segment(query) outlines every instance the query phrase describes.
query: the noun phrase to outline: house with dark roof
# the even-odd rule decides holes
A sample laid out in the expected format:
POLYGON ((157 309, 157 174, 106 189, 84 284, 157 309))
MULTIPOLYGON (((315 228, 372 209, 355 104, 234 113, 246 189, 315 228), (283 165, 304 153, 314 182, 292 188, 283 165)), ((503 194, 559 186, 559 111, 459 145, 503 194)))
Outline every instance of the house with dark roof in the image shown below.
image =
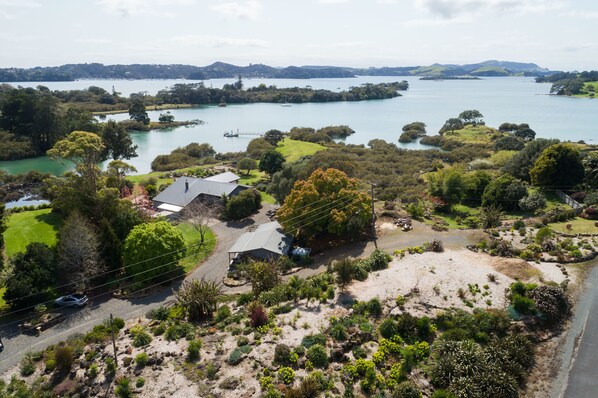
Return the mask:
POLYGON ((261 224, 256 227, 251 227, 241 235, 229 250, 229 262, 235 258, 239 258, 243 256, 249 256, 263 260, 275 260, 282 256, 288 255, 292 244, 292 238, 284 233, 281 226, 277 221, 261 224))
MULTIPOLYGON (((189 177, 181 177, 153 198, 154 207, 158 210, 160 215, 169 216, 179 212, 195 200, 200 200, 208 202, 214 202, 218 201, 225 195, 230 198, 251 187, 237 184, 236 182, 224 182, 220 181, 189 177)), ((224 176, 223 180, 236 181, 233 173, 229 173, 233 175, 224 176)))

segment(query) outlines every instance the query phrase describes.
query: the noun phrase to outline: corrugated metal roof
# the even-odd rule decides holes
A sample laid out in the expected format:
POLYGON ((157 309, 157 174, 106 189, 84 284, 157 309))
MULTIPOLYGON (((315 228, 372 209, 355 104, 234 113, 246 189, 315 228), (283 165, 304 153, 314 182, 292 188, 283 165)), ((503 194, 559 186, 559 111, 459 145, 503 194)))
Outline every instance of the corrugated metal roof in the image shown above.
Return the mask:
POLYGON ((228 171, 209 177, 208 177, 203 180, 220 182, 227 183, 232 183, 236 181, 240 180, 241 177, 232 172, 228 171))
POLYGON ((286 255, 287 254, 291 244, 291 238, 284 233, 279 223, 275 221, 259 225, 255 230, 248 231, 242 234, 229 250, 229 253, 242 253, 249 252, 254 250, 263 249, 282 255, 286 255))
POLYGON ((236 189, 240 188, 240 185, 229 183, 225 183, 189 177, 181 177, 154 198, 154 202, 166 203, 182 207, 185 207, 197 197, 202 194, 217 197, 221 197, 223 193, 228 196, 236 189), (186 190, 186 181, 190 185, 186 190))

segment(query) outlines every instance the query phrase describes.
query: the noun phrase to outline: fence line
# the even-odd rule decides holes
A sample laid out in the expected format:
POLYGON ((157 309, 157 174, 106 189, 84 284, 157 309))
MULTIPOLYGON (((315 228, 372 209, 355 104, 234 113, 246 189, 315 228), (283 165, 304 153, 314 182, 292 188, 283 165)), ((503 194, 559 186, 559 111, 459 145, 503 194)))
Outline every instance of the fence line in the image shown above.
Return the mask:
POLYGON ((580 214, 583 210, 583 205, 582 205, 578 202, 562 191, 558 190, 557 189, 556 194, 557 196, 560 200, 569 205, 573 208, 576 214, 580 214))

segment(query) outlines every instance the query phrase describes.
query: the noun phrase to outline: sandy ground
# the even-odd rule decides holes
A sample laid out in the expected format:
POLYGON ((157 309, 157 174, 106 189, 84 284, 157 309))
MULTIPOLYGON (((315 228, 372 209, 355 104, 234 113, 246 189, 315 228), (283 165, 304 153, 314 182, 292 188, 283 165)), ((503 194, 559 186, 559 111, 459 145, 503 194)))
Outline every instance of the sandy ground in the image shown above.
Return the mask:
POLYGON ((501 259, 463 249, 464 250, 448 250, 442 253, 428 253, 407 255, 403 258, 397 258, 392 261, 388 269, 372 273, 366 281, 354 283, 347 291, 358 300, 367 300, 378 297, 392 307, 398 295, 408 297, 404 310, 416 315, 434 315, 437 310, 453 306, 459 308, 468 309, 468 301, 476 307, 485 307, 504 308, 507 304, 505 293, 511 283, 515 281, 514 276, 508 269, 515 264, 526 270, 530 277, 522 278, 528 281, 539 280, 561 282, 566 278, 556 265, 548 263, 537 264, 515 259, 501 259), (489 282, 488 274, 495 274, 496 282, 489 282), (464 291, 465 295, 459 298, 459 288, 464 291))

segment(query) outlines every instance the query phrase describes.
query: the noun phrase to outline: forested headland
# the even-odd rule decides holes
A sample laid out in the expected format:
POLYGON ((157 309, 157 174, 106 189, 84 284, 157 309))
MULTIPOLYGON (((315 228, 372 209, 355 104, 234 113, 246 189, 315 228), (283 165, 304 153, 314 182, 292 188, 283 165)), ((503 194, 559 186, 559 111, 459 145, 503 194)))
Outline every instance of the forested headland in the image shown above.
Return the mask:
POLYGON ((592 98, 595 97, 598 84, 598 71, 585 71, 580 73, 572 72, 562 72, 547 76, 537 77, 535 82, 542 83, 552 83, 551 94, 571 96, 580 96, 592 98))

